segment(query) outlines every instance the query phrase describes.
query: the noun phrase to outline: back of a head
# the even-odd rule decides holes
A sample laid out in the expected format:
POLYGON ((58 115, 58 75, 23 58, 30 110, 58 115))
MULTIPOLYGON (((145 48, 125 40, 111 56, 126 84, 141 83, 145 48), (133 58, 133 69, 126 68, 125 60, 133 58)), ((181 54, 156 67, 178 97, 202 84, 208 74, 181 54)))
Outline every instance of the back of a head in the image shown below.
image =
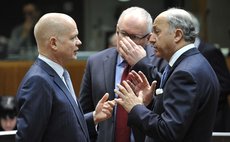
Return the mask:
POLYGON ((198 33, 199 35, 200 29, 200 24, 198 19, 195 15, 190 12, 190 14, 192 17, 192 21, 194 25, 196 33, 198 33))
POLYGON ((4 119, 8 117, 10 118, 14 118, 17 115, 16 100, 14 96, 1 96, 0 99, 0 118, 4 118, 4 119))
POLYGON ((185 41, 190 42, 194 42, 196 37, 197 37, 199 33, 195 27, 193 20, 193 19, 190 13, 182 9, 176 8, 171 8, 160 14, 164 14, 166 17, 169 23, 171 31, 177 28, 179 28, 183 31, 184 35, 183 36, 185 41))

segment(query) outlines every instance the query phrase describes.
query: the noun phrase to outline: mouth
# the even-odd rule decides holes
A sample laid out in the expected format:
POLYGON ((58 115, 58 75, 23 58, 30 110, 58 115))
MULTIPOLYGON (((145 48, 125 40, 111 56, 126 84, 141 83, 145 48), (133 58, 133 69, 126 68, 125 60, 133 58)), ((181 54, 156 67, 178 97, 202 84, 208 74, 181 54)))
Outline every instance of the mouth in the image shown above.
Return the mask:
POLYGON ((74 54, 77 55, 78 51, 79 50, 74 50, 74 54))

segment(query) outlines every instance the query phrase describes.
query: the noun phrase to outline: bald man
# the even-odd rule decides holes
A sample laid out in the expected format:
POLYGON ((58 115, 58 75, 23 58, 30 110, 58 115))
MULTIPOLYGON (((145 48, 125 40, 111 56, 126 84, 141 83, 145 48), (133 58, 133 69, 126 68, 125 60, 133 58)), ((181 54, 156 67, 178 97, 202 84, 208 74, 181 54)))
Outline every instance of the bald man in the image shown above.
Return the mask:
POLYGON ((125 81, 123 86, 119 85, 119 90, 114 90, 121 98, 116 101, 123 106, 129 114, 128 117, 128 125, 139 129, 146 134, 145 142, 210 142, 211 140, 218 100, 219 89, 219 83, 215 73, 209 63, 193 44, 195 39, 198 34, 194 26, 191 15, 185 10, 176 8, 172 8, 159 14, 155 19, 153 25, 153 32, 149 41, 154 45, 157 56, 166 59, 169 63, 166 69, 168 69, 167 74, 165 71, 162 78, 160 88, 156 90, 156 93, 150 93, 154 87, 154 82, 152 87, 148 86, 145 78, 141 72, 139 78, 137 73, 133 72, 132 76, 138 80, 133 81, 132 87, 133 91, 130 87, 125 81), (145 107, 149 100, 145 99, 147 96, 154 99, 154 104, 151 111, 145 107))
POLYGON ((74 93, 68 90, 71 90, 68 83, 63 76, 63 74, 66 70, 65 65, 68 61, 76 59, 76 55, 80 45, 82 44, 78 37, 78 31, 76 23, 70 16, 60 13, 48 13, 41 17, 35 26, 34 33, 36 40, 39 54, 38 58, 29 70, 22 81, 17 94, 18 107, 19 113, 18 112, 16 142, 64 142, 62 141, 71 142, 89 142, 90 138, 87 126, 91 129, 96 127, 94 125, 101 121, 110 117, 114 103, 106 101, 108 98, 108 94, 104 95, 97 105, 96 109, 92 114, 85 116, 83 115, 82 110, 74 93))

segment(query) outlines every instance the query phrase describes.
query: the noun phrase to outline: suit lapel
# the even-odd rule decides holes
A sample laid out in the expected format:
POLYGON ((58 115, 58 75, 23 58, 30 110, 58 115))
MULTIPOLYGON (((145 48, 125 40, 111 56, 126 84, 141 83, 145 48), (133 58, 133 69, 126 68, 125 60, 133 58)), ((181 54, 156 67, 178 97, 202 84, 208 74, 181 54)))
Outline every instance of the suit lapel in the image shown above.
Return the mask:
POLYGON ((109 93, 109 96, 110 94, 109 99, 113 100, 115 96, 113 89, 111 90, 108 89, 116 87, 115 86, 115 76, 116 66, 117 54, 119 54, 115 51, 117 50, 114 50, 108 54, 103 60, 103 66, 104 78, 105 86, 107 91, 111 93, 109 93))
POLYGON ((64 93, 68 100, 74 110, 75 114, 78 119, 78 121, 87 139, 88 137, 88 133, 87 128, 88 130, 86 122, 84 118, 83 114, 79 105, 80 105, 77 99, 78 105, 76 103, 69 91, 63 82, 60 78, 59 76, 55 76, 54 78, 54 82, 59 86, 64 93))
POLYGON ((194 54, 198 54, 199 52, 197 48, 194 48, 190 49, 182 54, 176 61, 169 71, 168 74, 167 78, 166 79, 162 85, 162 89, 163 88, 168 79, 174 70, 183 59, 194 54))
POLYGON ((37 59, 35 63, 41 66, 49 75, 53 77, 53 80, 56 85, 62 90, 64 94, 67 98, 69 102, 74 110, 75 114, 82 129, 87 139, 90 138, 87 136, 89 136, 88 132, 87 129, 88 131, 87 125, 82 112, 80 106, 79 106, 81 104, 77 103, 79 104, 78 106, 67 88, 64 83, 55 71, 47 64, 43 61, 39 59, 37 59))

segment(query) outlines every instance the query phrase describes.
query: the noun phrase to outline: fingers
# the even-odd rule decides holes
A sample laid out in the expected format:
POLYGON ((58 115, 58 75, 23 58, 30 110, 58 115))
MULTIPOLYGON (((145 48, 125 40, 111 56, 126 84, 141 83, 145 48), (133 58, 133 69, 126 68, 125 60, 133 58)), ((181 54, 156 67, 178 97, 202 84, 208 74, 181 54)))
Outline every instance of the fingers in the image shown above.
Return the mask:
POLYGON ((151 85, 151 91, 153 92, 155 90, 157 82, 158 81, 154 80, 151 85))
POLYGON ((110 117, 112 114, 111 112, 113 111, 113 107, 114 107, 116 102, 114 101, 116 100, 111 100, 113 101, 108 101, 104 103, 102 110, 102 113, 103 111, 106 115, 110 117))
POLYGON ((140 79, 146 83, 148 82, 147 77, 140 71, 138 73, 140 78, 142 78, 140 79))
POLYGON ((124 37, 119 41, 120 47, 121 45, 121 50, 120 51, 124 54, 129 55, 129 53, 132 53, 134 49, 135 51, 137 47, 140 48, 137 44, 132 41, 129 37, 124 37))
MULTIPOLYGON (((125 45, 122 47, 125 47, 126 51, 133 50, 133 46, 135 45, 131 44, 134 42, 128 37, 124 37, 124 39, 123 37, 121 41, 122 45, 125 45)), ((136 45, 135 42, 134 44, 136 45)))
POLYGON ((129 93, 133 93, 133 90, 132 89, 126 81, 122 81, 123 84, 126 89, 124 90, 125 96, 127 94, 128 96, 129 93))
POLYGON ((101 99, 99 102, 99 103, 103 103, 107 101, 109 97, 109 94, 107 92, 101 99))
POLYGON ((132 70, 130 74, 130 79, 134 85, 136 85, 141 82, 143 82, 139 74, 133 70, 132 70))
POLYGON ((120 98, 115 98, 114 101, 119 104, 123 104, 123 100, 120 98))
POLYGON ((118 89, 114 89, 114 91, 120 98, 124 98, 124 95, 123 92, 124 92, 125 88, 119 84, 117 85, 118 86, 118 89), (118 90, 118 89, 120 89, 118 90))
POLYGON ((129 80, 127 80, 127 82, 132 89, 133 91, 135 88, 134 82, 133 84, 130 80, 129 80))

